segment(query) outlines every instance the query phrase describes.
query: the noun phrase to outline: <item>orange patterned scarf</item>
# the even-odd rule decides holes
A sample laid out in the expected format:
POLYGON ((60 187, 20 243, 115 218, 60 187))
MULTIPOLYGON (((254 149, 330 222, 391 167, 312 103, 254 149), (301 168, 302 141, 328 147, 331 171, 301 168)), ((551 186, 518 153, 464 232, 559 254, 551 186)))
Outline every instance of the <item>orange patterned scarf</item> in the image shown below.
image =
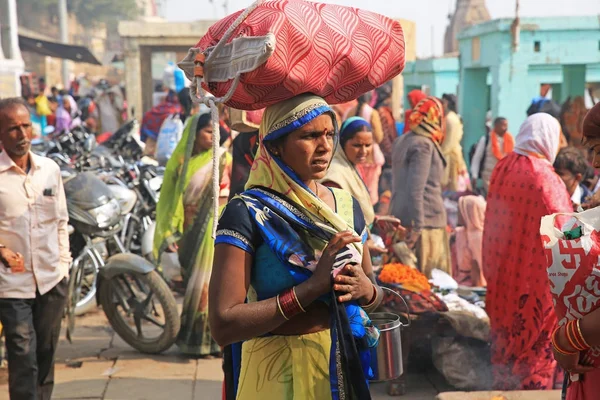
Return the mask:
POLYGON ((498 135, 493 131, 490 133, 491 137, 492 152, 494 156, 498 161, 504 158, 507 154, 511 153, 514 149, 514 144, 515 144, 513 136, 507 132, 504 135, 504 139, 503 148, 501 151, 499 146, 498 135))
POLYGON ((413 109, 409 117, 409 122, 410 130, 419 135, 426 136, 432 139, 435 143, 439 145, 443 142, 445 135, 445 120, 443 107, 439 99, 431 96, 420 101, 413 109))

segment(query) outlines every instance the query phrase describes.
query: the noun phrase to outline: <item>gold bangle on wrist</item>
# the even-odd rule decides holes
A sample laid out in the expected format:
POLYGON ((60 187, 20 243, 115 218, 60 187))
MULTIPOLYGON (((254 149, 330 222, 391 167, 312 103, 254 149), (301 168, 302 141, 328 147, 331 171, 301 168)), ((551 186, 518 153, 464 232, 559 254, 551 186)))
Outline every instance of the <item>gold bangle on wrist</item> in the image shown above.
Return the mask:
POLYGON ((292 289, 295 301, 303 313, 306 313, 306 311, 303 307, 298 298, 295 290, 295 286, 293 286, 292 289))

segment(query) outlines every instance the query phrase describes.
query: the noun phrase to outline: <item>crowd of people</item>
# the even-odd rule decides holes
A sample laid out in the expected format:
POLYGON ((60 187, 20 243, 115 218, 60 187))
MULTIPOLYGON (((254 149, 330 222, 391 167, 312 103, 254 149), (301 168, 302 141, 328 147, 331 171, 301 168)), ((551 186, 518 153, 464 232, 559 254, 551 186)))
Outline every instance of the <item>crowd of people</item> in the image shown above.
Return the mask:
POLYGON ((37 85, 24 88, 23 97, 27 103, 30 112, 34 137, 55 136, 81 126, 89 132, 99 136, 103 134, 113 134, 127 119, 127 105, 124 88, 111 84, 104 78, 84 89, 73 83, 70 90, 60 90, 54 86, 47 88, 44 79, 40 79, 37 85))
MULTIPOLYGON (((322 355, 332 339, 323 335, 332 322, 320 302, 329 303, 324 288, 316 279, 330 246, 344 244, 350 257, 362 258, 362 269, 344 273, 358 286, 338 285, 345 290, 359 294, 359 302, 377 301, 377 285, 369 298, 362 276, 372 278, 371 256, 386 253, 393 259, 392 248, 374 239, 378 236, 392 237, 392 243, 403 242, 416 256, 418 269, 429 277, 435 268, 449 273, 462 285, 488 288, 486 309, 491 321, 494 387, 502 389, 552 389, 559 378, 552 351, 552 333, 557 322, 552 309, 539 230, 540 217, 557 212, 573 212, 594 197, 597 179, 581 146, 567 146, 560 121, 544 111, 530 113, 516 136, 508 132, 508 120, 499 116, 474 147, 468 170, 461 145, 463 129, 454 94, 439 99, 414 90, 408 96, 414 107, 406 113, 405 132, 398 132, 398 125, 389 121, 391 90, 386 86, 360 97, 355 103, 330 107, 317 98, 303 97, 266 109, 260 128, 248 127, 232 141, 228 113, 221 109, 221 191, 222 212, 214 249, 210 233, 212 203, 209 199, 212 154, 208 109, 186 109, 194 122, 187 123, 184 136, 167 167, 168 196, 161 197, 158 213, 165 223, 156 242, 157 251, 178 251, 187 285, 182 332, 179 343, 182 351, 204 357, 225 355, 227 389, 251 399, 266 392, 285 392, 293 389, 274 380, 257 390, 255 373, 268 355, 290 348, 290 356, 277 361, 278 369, 309 382, 323 380, 329 358, 322 355), (295 356, 315 359, 315 370, 296 371, 295 356), (296 355, 293 334, 313 344, 296 355), (291 123, 310 110, 321 107, 317 118, 291 123), (281 297, 292 286, 296 292, 289 296, 296 307, 286 308, 281 297), (453 223, 448 214, 448 199, 456 203, 457 220, 453 223), (314 272, 311 278, 297 268, 302 266, 314 272), (189 158, 183 155, 185 148, 193 149, 189 158), (355 235, 343 236, 344 229, 350 229, 355 235), (226 147, 232 143, 233 161, 226 147), (188 135, 195 129, 195 140, 188 135)), ((180 104, 165 112, 165 103, 156 107, 153 115, 184 112, 180 104)))
MULTIPOLYGON (((164 252, 178 253, 185 291, 178 345, 182 353, 197 357, 224 357, 225 399, 283 398, 293 393, 295 397, 342 398, 344 393, 368 393, 369 351, 377 343, 378 333, 367 315, 382 303, 383 293, 376 281, 372 259, 382 255, 392 262, 398 242, 415 255, 417 268, 430 279, 435 268, 451 274, 460 285, 487 288, 486 309, 491 324, 492 362, 495 389, 552 389, 562 379, 558 363, 569 372, 589 372, 589 368, 578 364, 569 334, 558 328, 546 272, 547 261, 539 231, 541 217, 556 213, 568 213, 596 206, 600 201, 596 172, 600 118, 591 111, 585 123, 579 100, 557 118, 541 99, 535 99, 515 137, 508 130, 508 120, 499 116, 471 150, 468 169, 462 146, 463 126, 455 96, 447 93, 440 99, 415 90, 408 94, 410 105, 402 125, 395 122, 390 106, 392 91, 389 83, 347 104, 331 106, 317 96, 305 94, 266 108, 259 123, 252 123, 226 107, 220 107, 220 139, 218 154, 213 154, 211 110, 190 100, 189 89, 173 90, 160 88, 161 96, 143 118, 140 135, 147 153, 154 156, 165 120, 176 115, 185 127, 168 160, 157 210, 154 255, 159 260, 164 252), (212 199, 213 157, 219 159, 219 198, 212 199), (215 240, 210 226, 219 218, 215 240), (214 216, 214 201, 219 203, 220 216, 214 216)), ((124 94, 118 86, 105 85, 79 99, 55 89, 25 95, 25 101, 0 103, 1 135, 0 174, 16 181, 38 173, 43 161, 30 154, 28 145, 33 137, 71 129, 81 124, 93 133, 115 132, 126 117, 124 94)), ((28 259, 11 250, 23 244, 0 224, 0 262, 17 270, 28 259)), ((60 288, 65 274, 55 273, 46 289, 18 295, 40 302, 60 288)), ((10 311, 21 304, 4 299, 12 293, 0 287, 0 318, 5 326, 14 326, 10 311)), ((593 313, 581 320, 580 334, 593 346, 598 325, 593 313)), ((1 189, 0 214, 11 208, 14 200, 1 189)), ((9 360, 17 355, 11 345, 18 332, 6 331, 9 360)), ((587 379, 571 385, 581 394, 594 385, 587 379)), ((60 252, 59 268, 61 272, 68 258, 60 252)), ((47 339, 47 351, 54 351, 55 341, 47 339)), ((49 220, 64 221, 64 214, 49 216, 49 220)), ((14 369, 24 366, 14 357, 14 369)), ((52 234, 63 240, 61 229, 52 234)))
MULTIPOLYGON (((545 257, 538 231, 541 217, 557 212, 572 212, 589 205, 597 190, 594 170, 574 135, 567 141, 561 121, 545 111, 530 112, 515 137, 508 130, 508 120, 499 116, 473 147, 468 169, 462 147, 463 127, 453 94, 438 99, 415 90, 407 95, 414 107, 406 112, 404 132, 400 132, 389 107, 391 88, 386 85, 346 105, 327 106, 319 98, 302 97, 266 109, 260 126, 249 127, 233 138, 227 112, 221 109, 221 206, 223 210, 214 247, 209 228, 213 218, 209 193, 211 152, 207 110, 178 105, 164 112, 165 104, 155 107, 154 115, 178 111, 192 116, 180 145, 167 166, 169 195, 162 197, 158 212, 165 225, 155 243, 157 251, 178 251, 187 284, 182 333, 178 342, 183 352, 205 357, 225 356, 227 390, 251 399, 266 393, 300 390, 280 382, 300 376, 303 382, 320 382, 330 360, 324 349, 330 347, 332 338, 324 335, 332 322, 325 289, 318 281, 318 271, 331 261, 331 246, 346 246, 348 258, 356 257, 362 268, 341 272, 342 280, 355 283, 338 286, 356 295, 346 297, 368 304, 379 301, 370 258, 383 253, 393 260, 393 247, 376 240, 377 236, 392 237, 392 243, 403 242, 416 256, 418 269, 429 277, 435 268, 450 273, 462 286, 487 287, 486 310, 490 318, 495 389, 552 389, 560 378, 552 352, 552 334, 557 323, 548 289, 545 257), (273 362, 287 374, 257 388, 260 368, 268 354, 289 349, 290 356, 273 362), (300 371, 294 368, 296 357, 311 357, 316 368, 300 371), (447 200, 456 204, 457 220, 450 219, 447 200), (310 349, 292 350, 301 347, 294 336, 312 344, 310 349), (322 110, 311 119, 300 117, 315 109, 322 110), (369 279, 374 286, 372 298, 365 288, 369 279), (303 273, 300 267, 308 268, 313 274, 303 273), (295 307, 283 304, 283 296, 295 307), (185 158, 185 148, 194 150, 185 158), (355 234, 344 236, 345 228, 355 234)), ((318 390, 330 391, 329 384, 318 390)))

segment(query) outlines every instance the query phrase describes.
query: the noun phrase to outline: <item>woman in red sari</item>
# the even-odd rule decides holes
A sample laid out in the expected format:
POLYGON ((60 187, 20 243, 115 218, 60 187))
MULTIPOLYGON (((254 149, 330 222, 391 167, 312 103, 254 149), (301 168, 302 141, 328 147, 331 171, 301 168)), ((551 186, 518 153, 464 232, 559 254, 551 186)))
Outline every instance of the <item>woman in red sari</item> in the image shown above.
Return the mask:
POLYGON ((552 354, 551 334, 556 324, 551 295, 548 286, 545 257, 539 232, 540 221, 543 216, 559 212, 572 212, 572 205, 564 183, 555 173, 552 166, 558 151, 561 131, 559 122, 550 115, 541 113, 530 116, 523 124, 517 137, 514 151, 497 164, 491 178, 483 236, 483 267, 488 286, 486 301, 486 310, 490 318, 492 341, 492 362, 495 390, 536 390, 553 389, 555 380, 556 364, 552 354))

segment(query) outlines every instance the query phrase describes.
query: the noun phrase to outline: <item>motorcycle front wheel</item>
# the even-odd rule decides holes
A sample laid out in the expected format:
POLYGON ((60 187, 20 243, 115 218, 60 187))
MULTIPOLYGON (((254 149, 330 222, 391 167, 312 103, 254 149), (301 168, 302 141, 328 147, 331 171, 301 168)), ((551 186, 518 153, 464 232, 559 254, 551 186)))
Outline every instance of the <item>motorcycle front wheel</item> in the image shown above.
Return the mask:
POLYGON ((168 349, 175 343, 180 327, 180 319, 176 301, 168 285, 155 270, 147 274, 124 273, 102 281, 99 290, 99 301, 110 324, 117 334, 132 347, 143 353, 158 354, 168 349))

